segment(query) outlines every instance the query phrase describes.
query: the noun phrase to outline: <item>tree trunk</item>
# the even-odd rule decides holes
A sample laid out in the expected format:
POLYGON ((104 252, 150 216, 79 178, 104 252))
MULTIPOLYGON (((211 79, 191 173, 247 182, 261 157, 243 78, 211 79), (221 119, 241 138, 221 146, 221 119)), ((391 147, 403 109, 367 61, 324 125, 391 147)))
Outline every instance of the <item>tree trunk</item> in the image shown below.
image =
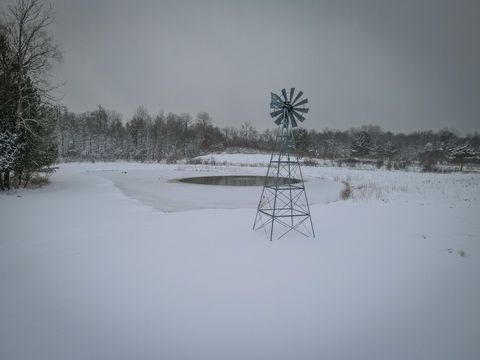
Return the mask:
POLYGON ((462 160, 460 163, 460 172, 462 172, 464 163, 462 160))
POLYGON ((3 175, 3 174, 0 170, 0 191, 3 190, 4 190, 3 175))
POLYGON ((7 169, 4 173, 4 187, 6 190, 10 190, 10 171, 8 170, 7 169))
POLYGON ((25 177, 25 183, 23 187, 24 188, 26 188, 29 183, 31 179, 32 175, 30 172, 27 172, 26 176, 25 177))

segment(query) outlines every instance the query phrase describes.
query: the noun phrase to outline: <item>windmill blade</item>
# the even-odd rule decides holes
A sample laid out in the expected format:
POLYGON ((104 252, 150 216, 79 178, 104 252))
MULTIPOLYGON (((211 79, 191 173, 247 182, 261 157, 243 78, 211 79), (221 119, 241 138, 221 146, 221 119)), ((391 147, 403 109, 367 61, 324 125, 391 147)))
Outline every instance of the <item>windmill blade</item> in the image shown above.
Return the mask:
POLYGON ((283 113, 274 121, 275 123, 275 124, 279 125, 281 124, 283 120, 284 115, 283 113))
POLYGON ((301 122, 303 122, 305 119, 305 117, 304 117, 298 113, 294 110, 292 110, 293 113, 297 119, 301 122))
POLYGON ((293 93, 294 95, 295 88, 291 88, 290 93, 289 100, 290 104, 292 103, 293 93))
POLYGON ((293 116, 292 112, 288 112, 289 118, 290 118, 290 122, 292 127, 293 128, 298 126, 296 120, 295 122, 294 114, 293 116))
POLYGON ((299 92, 292 103, 290 104, 295 105, 295 103, 303 94, 302 90, 301 92, 300 90, 299 92))
POLYGON ((294 111, 302 113, 308 113, 309 109, 310 108, 293 108, 294 111))
POLYGON ((297 107, 305 104, 308 103, 308 99, 305 99, 299 102, 299 103, 294 105, 294 107, 297 107))
POLYGON ((281 110, 277 110, 270 113, 270 114, 272 118, 277 116, 283 113, 283 109, 279 109, 281 110))
POLYGON ((287 98, 287 94, 285 89, 285 88, 281 90, 283 91, 281 91, 284 98, 285 103, 287 100, 288 102, 287 98))

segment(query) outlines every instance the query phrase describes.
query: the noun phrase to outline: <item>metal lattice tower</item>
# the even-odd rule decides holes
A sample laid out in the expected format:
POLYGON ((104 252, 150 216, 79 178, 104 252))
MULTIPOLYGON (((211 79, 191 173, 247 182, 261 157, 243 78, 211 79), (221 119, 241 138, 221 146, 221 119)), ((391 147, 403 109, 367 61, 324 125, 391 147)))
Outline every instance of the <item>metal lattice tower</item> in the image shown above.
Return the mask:
POLYGON ((293 230, 309 237, 314 237, 315 235, 300 165, 298 158, 295 154, 295 144, 293 128, 297 126, 297 120, 302 122, 306 119, 300 113, 308 113, 308 108, 300 107, 308 103, 308 99, 300 100, 304 92, 300 92, 294 97, 295 88, 291 88, 289 97, 285 89, 281 90, 283 98, 271 92, 271 100, 270 107, 275 110, 270 113, 271 117, 276 118, 275 123, 279 126, 276 137, 275 144, 270 160, 253 227, 254 230, 263 229, 272 242, 274 232, 279 239, 293 230))

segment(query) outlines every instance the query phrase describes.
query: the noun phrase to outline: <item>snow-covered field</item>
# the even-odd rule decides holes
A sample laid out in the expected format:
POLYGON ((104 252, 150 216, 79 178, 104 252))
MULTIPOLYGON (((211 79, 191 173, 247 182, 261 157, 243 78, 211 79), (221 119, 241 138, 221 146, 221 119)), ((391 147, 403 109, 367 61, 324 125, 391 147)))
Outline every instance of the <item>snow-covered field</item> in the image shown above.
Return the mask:
POLYGON ((238 188, 183 184, 171 179, 206 174, 265 174, 266 168, 240 165, 268 163, 268 156, 218 155, 217 163, 230 162, 236 165, 172 165, 127 163, 63 164, 45 188, 0 194, 0 359, 223 359, 480 359, 480 173, 433 174, 324 167, 303 168, 317 237, 313 240, 293 234, 269 243, 264 233, 251 231, 261 187, 238 188), (345 180, 354 187, 352 200, 338 200, 345 180))

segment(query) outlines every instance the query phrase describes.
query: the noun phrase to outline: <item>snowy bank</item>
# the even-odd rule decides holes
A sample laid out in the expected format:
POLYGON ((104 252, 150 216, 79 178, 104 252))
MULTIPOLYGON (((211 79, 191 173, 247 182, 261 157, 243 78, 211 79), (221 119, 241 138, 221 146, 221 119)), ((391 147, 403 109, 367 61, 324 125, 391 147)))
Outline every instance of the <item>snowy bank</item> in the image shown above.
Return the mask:
MULTIPOLYGON (((246 169, 238 167, 171 165, 149 165, 128 163, 62 164, 48 187, 0 195, 0 359, 353 359, 478 359, 480 355, 480 285, 480 231, 479 214, 480 176, 470 174, 429 174, 325 168, 304 168, 308 188, 316 178, 336 187, 349 180, 358 194, 363 184, 380 189, 350 200, 315 204, 311 210, 318 238, 310 239, 293 234, 270 243, 263 233, 251 231, 256 204, 244 207, 248 195, 225 191, 219 197, 242 202, 227 210, 215 208, 167 213, 156 210, 184 195, 205 205, 213 195, 200 186, 183 191, 170 189, 180 184, 167 182, 177 174, 238 173, 246 169), (170 196, 162 195, 147 203, 157 190, 170 196)), ((264 173, 264 168, 251 168, 248 173, 264 173)))

